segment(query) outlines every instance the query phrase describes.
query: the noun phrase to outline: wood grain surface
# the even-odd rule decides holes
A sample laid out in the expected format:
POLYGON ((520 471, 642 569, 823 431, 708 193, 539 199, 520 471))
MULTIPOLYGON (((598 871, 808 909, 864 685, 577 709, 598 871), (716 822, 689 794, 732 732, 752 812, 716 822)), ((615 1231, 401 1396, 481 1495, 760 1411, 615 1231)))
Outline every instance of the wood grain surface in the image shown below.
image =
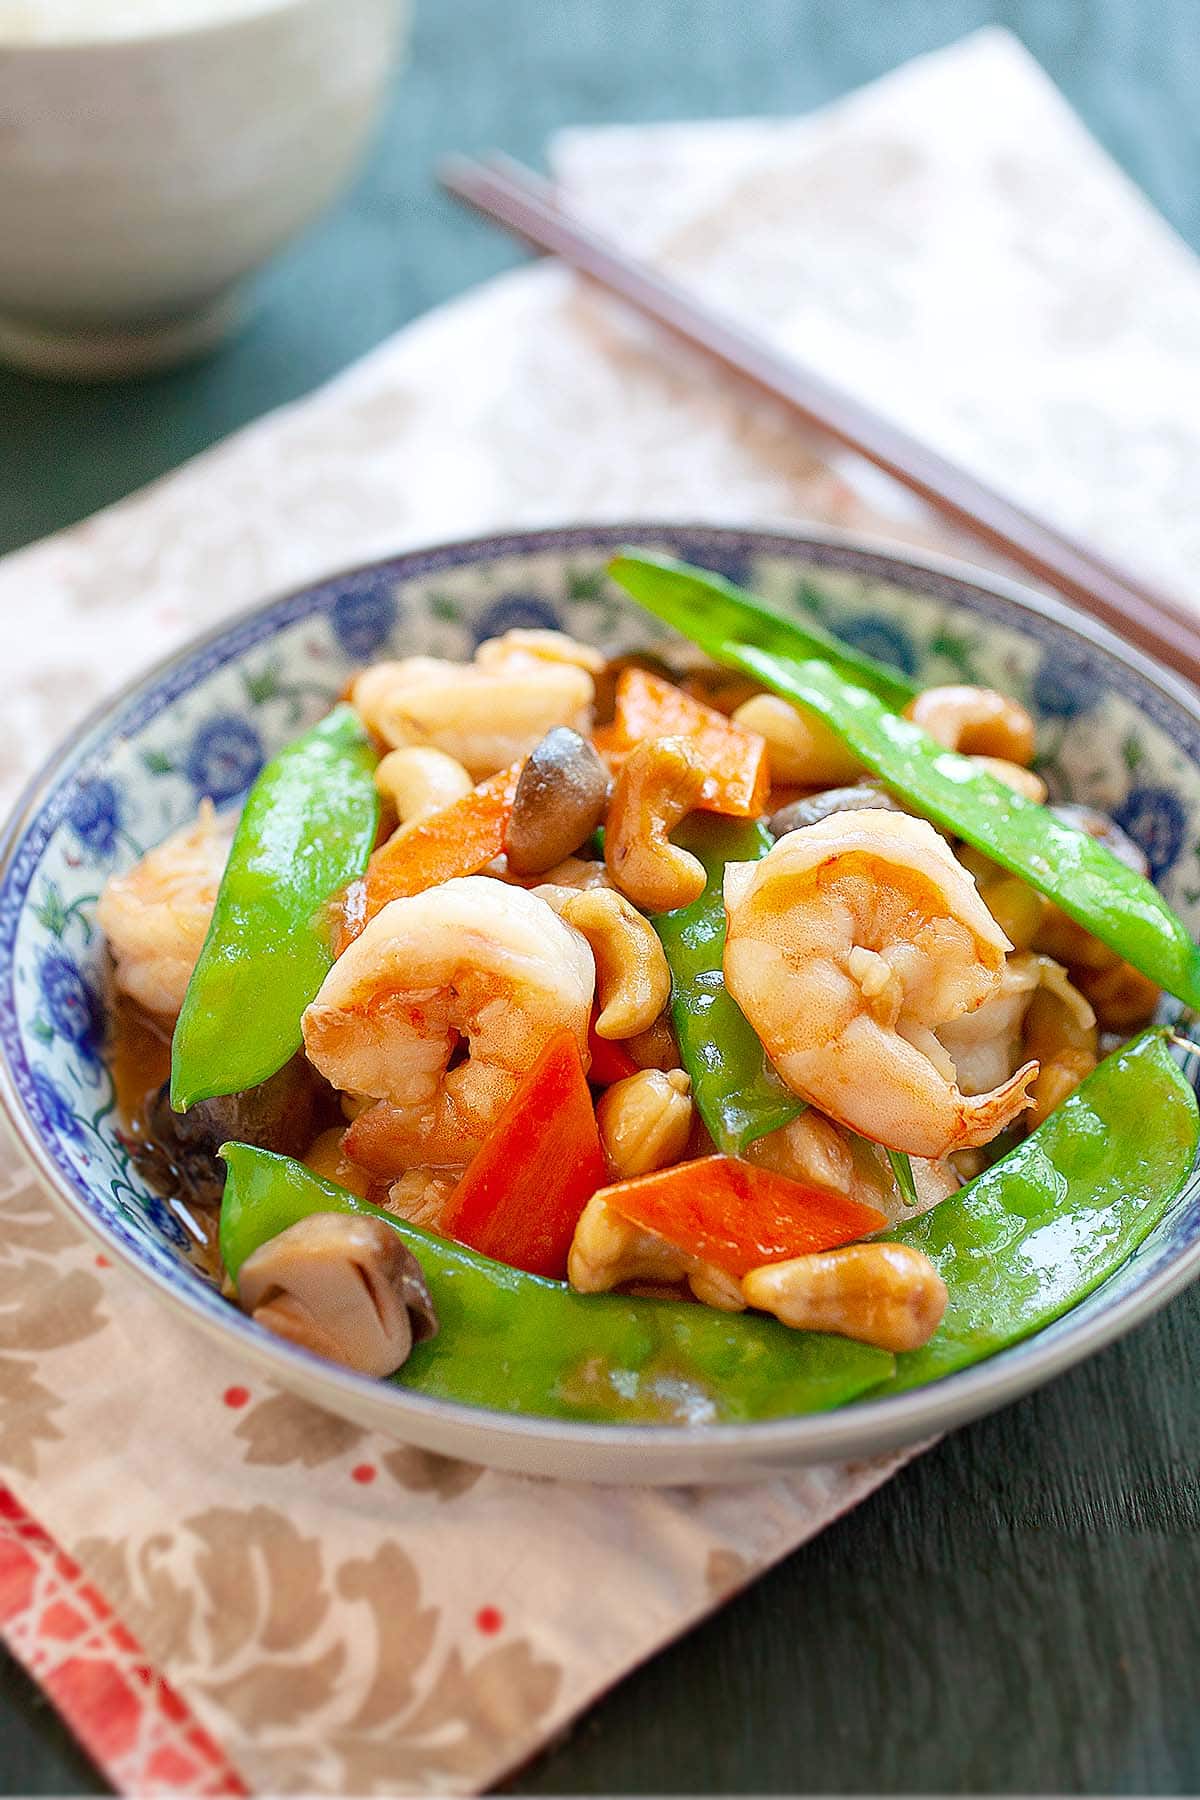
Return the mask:
MULTIPOLYGON (((1200 1790, 1200 1296, 1191 1292, 1143 1330, 1037 1395, 941 1444, 884 1491, 619 1687, 575 1731, 510 1784, 515 1793, 1013 1792, 1174 1793, 1200 1790)), ((1199 0, 669 0, 417 0, 417 40, 371 164, 344 205, 263 277, 248 331, 205 364, 148 382, 97 390, 60 390, 0 374, 0 549, 14 548, 134 489, 269 407, 303 393, 424 309, 515 261, 516 253, 436 194, 429 170, 439 152, 501 146, 534 161, 548 131, 567 123, 803 110, 990 20, 1022 36, 1098 135, 1195 247, 1200 248, 1199 0)), ((0 1667, 0 1795, 106 1791, 49 1711, 11 1665, 0 1667)))

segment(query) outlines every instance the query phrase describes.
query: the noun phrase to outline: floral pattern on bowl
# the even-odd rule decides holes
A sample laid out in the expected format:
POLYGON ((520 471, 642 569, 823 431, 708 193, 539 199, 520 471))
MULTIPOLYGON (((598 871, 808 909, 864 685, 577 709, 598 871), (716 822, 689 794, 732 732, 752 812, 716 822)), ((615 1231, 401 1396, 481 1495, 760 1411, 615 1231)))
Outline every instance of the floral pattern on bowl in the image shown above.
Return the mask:
MULTIPOLYGON (((660 639, 662 629, 624 600, 603 575, 606 556, 629 540, 682 555, 750 584, 772 602, 810 616, 925 683, 964 680, 994 684, 1024 699, 1039 721, 1039 766, 1057 795, 1109 810, 1148 853, 1156 879, 1192 929, 1200 928, 1200 702, 1180 683, 1060 608, 946 565, 926 566, 848 542, 697 527, 637 527, 535 533, 438 548, 347 573, 258 609, 154 671, 74 737, 36 784, 10 827, 0 881, 0 1047, 15 1120, 51 1184, 121 1253, 200 1319, 272 1360, 279 1378, 401 1435, 487 1461, 500 1437, 509 1442, 497 1459, 532 1470, 661 1479, 713 1473, 714 1450, 651 1448, 664 1433, 643 1428, 644 1455, 624 1442, 615 1461, 602 1442, 631 1434, 546 1422, 545 1429, 429 1402, 346 1375, 276 1343, 229 1307, 189 1257, 186 1218, 143 1182, 132 1163, 104 1050, 106 955, 93 915, 103 881, 193 816, 201 797, 235 808, 267 757, 327 709, 359 663, 393 653, 468 657, 479 640, 513 627, 560 627, 614 651, 660 639)), ((740 1473, 913 1439, 1032 1385, 1161 1302, 1200 1261, 1200 1218, 1194 1181, 1136 1257, 1096 1295, 1037 1339, 935 1389, 824 1418, 698 1433, 742 1445, 740 1473)))

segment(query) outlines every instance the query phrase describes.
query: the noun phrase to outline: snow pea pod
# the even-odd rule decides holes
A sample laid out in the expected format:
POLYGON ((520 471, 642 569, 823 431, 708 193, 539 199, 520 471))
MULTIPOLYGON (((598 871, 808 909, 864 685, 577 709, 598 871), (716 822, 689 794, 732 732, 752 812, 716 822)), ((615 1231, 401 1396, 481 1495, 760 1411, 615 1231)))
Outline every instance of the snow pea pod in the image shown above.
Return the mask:
POLYGON ((1159 1221, 1193 1169, 1199 1129, 1193 1089, 1173 1059, 1161 1031, 1151 1030, 1108 1057, 1019 1147, 935 1209, 889 1234, 897 1241, 925 1251, 949 1288, 948 1310, 937 1333, 924 1348, 898 1356, 896 1374, 870 1397, 923 1385, 972 1364, 1043 1328, 1087 1296, 1126 1260, 1159 1221))
POLYGON ((377 1215, 396 1230, 421 1263, 441 1327, 436 1337, 416 1347, 393 1381, 423 1394, 511 1413, 622 1424, 739 1422, 827 1410, 861 1396, 889 1376, 896 1365, 890 1353, 830 1336, 794 1333, 770 1318, 726 1314, 693 1304, 609 1295, 579 1296, 563 1285, 507 1267, 374 1208, 290 1159, 241 1144, 226 1144, 221 1152, 228 1169, 220 1226, 221 1253, 234 1280, 246 1257, 265 1242, 310 1213, 333 1210, 377 1215))
POLYGON ((332 927, 325 913, 329 902, 364 871, 378 830, 379 802, 373 779, 376 758, 357 713, 342 704, 268 763, 251 789, 235 833, 204 946, 190 980, 172 1044, 171 1104, 178 1112, 207 1099, 255 1087, 281 1068, 300 1046, 300 1018, 332 963, 332 927))
POLYGON ((831 662, 810 657, 800 632, 792 655, 742 640, 743 612, 700 571, 689 570, 685 580, 672 568, 625 555, 609 567, 641 605, 688 636, 716 660, 743 672, 778 694, 817 714, 864 765, 920 814, 970 844, 1053 900, 1067 915, 1160 986, 1193 1008, 1200 1008, 1200 952, 1181 921, 1150 882, 1119 861, 1103 844, 1056 818, 1050 810, 1019 795, 894 712, 865 686, 852 684, 831 662), (710 588, 706 607, 696 607, 697 583, 710 588))
POLYGON ((721 576, 666 557, 628 551, 611 560, 608 571, 633 598, 657 613, 656 599, 667 582, 673 602, 690 623, 678 628, 701 641, 700 633, 729 638, 796 660, 820 658, 857 686, 863 687, 899 711, 920 691, 904 674, 844 643, 812 621, 784 617, 721 576))
POLYGON ((740 1155, 751 1142, 784 1125, 804 1110, 804 1103, 791 1093, 769 1064, 758 1037, 724 985, 723 967, 726 921, 722 888, 726 862, 757 860, 769 850, 773 839, 761 823, 693 816, 673 840, 693 853, 705 867, 708 881, 700 897, 690 905, 652 919, 672 974, 672 1017, 681 1056, 701 1118, 718 1148, 725 1154, 740 1155))

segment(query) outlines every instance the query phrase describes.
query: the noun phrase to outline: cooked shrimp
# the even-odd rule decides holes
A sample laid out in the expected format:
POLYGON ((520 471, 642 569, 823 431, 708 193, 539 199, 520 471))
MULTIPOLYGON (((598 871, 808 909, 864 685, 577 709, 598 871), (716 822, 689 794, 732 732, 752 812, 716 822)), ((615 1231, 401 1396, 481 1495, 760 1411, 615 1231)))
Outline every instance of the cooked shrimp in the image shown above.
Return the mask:
POLYGON ((751 1144, 746 1151, 747 1160, 808 1185, 831 1190, 883 1212, 891 1224, 911 1219, 936 1205, 959 1187, 959 1178, 948 1162, 912 1157, 911 1166, 917 1197, 915 1208, 905 1202, 890 1166, 877 1146, 843 1128, 810 1107, 796 1119, 751 1144))
POLYGON ((462 665, 423 656, 375 664, 358 676, 350 696, 366 725, 391 747, 432 746, 463 764, 474 781, 489 776, 530 752, 552 727, 565 724, 586 736, 590 730, 594 683, 591 675, 577 664, 529 656, 492 666, 462 665))
POLYGON ((548 663, 573 665, 596 677, 604 671, 607 660, 603 652, 556 630, 513 628, 496 638, 486 640, 477 647, 474 660, 478 667, 491 668, 538 665, 548 663))
POLYGON ((986 1092, 1006 1082, 1021 1062, 1021 1036, 1024 1019, 1040 979, 1039 958, 1031 954, 1009 955, 994 993, 977 1008, 942 1026, 937 1036, 953 1061, 957 1083, 965 1094, 986 1092))
POLYGON ((382 1103, 358 1115, 345 1138, 347 1154, 373 1171, 395 1175, 410 1167, 462 1167, 467 1163, 554 1031, 565 1028, 574 1034, 586 1063, 588 1022, 595 984, 594 960, 585 940, 535 895, 484 877, 473 875, 386 905, 335 963, 301 1021, 308 1059, 336 1086, 382 1103), (450 1066, 462 1046, 468 1054, 450 1066))
POLYGON ((1025 1090, 1038 1068, 1031 1062, 989 1094, 964 1095, 936 1031, 989 1000, 999 989, 1009 943, 984 905, 970 877, 931 825, 907 815, 872 810, 840 814, 782 837, 761 862, 729 865, 724 876, 728 932, 724 961, 726 983, 788 1086, 832 1117, 875 1142, 925 1158, 940 1159, 954 1149, 986 1143, 1028 1104, 1025 1090))
POLYGON ((1095 1046, 1095 1017, 1085 997, 1070 983, 1065 970, 1048 956, 1026 953, 1009 957, 995 995, 976 1010, 941 1028, 938 1036, 953 1060, 959 1086, 968 1094, 983 1092, 1004 1083, 1028 1055, 1043 1066, 1060 1048, 1059 1040, 1043 1043, 1030 1034, 1029 1015, 1040 991, 1052 997, 1050 1007, 1038 1005, 1038 1019, 1050 1012, 1056 1020, 1061 1014, 1076 1034, 1062 1040, 1078 1049, 1086 1037, 1092 1051, 1095 1046))
POLYGON ((387 1198, 383 1203, 386 1210, 407 1221, 434 1232, 441 1230, 449 1199, 459 1180, 459 1171, 439 1171, 414 1167, 390 1185, 387 1198))
POLYGON ((180 1013, 188 983, 204 943, 231 842, 232 824, 218 819, 209 800, 203 800, 196 820, 150 851, 127 873, 109 878, 99 899, 96 917, 114 955, 117 987, 150 1012, 172 1021, 180 1013))

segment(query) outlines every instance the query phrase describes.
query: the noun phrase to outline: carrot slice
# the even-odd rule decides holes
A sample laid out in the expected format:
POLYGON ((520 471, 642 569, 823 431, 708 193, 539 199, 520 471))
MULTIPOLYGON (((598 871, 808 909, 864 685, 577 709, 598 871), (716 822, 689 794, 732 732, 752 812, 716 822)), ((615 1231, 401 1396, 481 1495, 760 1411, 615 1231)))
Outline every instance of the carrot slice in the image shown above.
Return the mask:
POLYGON ((607 1171, 579 1047, 573 1034, 565 1028, 553 1037, 497 1121, 448 1200, 441 1228, 446 1234, 492 1258, 531 1273, 557 1279, 565 1277, 569 1249, 581 1213, 594 1192, 605 1182, 607 1171))
POLYGON ((523 761, 518 761, 476 786, 470 793, 394 835, 373 853, 362 881, 352 884, 342 899, 336 946, 338 956, 359 935, 367 923, 391 900, 418 894, 449 879, 478 873, 502 851, 523 761))
POLYGON ((589 1022, 588 1040, 590 1053, 588 1079, 593 1086, 605 1087, 639 1072, 639 1066, 633 1059, 620 1041, 601 1039, 595 1031, 595 1010, 589 1022))
POLYGON ((734 1158, 716 1154, 603 1188, 603 1197, 621 1216, 738 1279, 755 1267, 856 1241, 885 1227, 884 1214, 838 1194, 801 1183, 734 1158))
POLYGON ((685 736, 695 744, 706 771, 706 783, 700 803, 701 809, 736 816, 757 817, 765 810, 769 789, 769 767, 765 740, 758 733, 741 729, 722 714, 652 672, 636 667, 624 669, 618 679, 613 723, 596 734, 597 747, 618 765, 641 741, 668 736, 685 736))

